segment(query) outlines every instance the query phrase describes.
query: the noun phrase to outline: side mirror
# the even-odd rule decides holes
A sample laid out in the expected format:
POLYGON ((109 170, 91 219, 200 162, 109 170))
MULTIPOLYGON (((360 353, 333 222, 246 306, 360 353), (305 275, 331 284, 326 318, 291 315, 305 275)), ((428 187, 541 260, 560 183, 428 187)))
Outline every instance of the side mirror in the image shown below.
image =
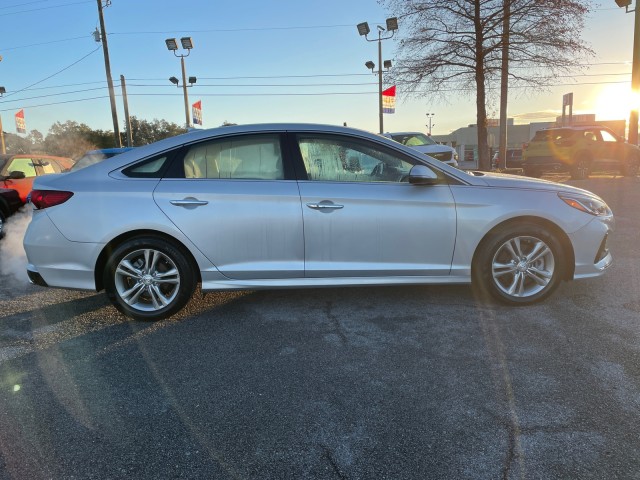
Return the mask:
POLYGON ((16 170, 17 171, 11 171, 8 178, 13 180, 17 180, 26 178, 25 172, 16 170))
POLYGON ((416 185, 433 185, 438 183, 439 179, 437 175, 433 170, 428 167, 424 165, 414 165, 411 169, 409 173, 409 183, 416 185))

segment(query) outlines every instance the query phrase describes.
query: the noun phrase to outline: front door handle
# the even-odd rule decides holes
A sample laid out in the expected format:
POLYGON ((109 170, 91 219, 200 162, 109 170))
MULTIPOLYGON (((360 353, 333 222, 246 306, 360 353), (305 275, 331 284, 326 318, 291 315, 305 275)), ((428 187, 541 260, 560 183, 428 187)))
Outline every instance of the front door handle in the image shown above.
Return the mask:
POLYGON ((196 199, 192 197, 190 197, 180 200, 171 200, 170 203, 175 206, 190 208, 195 208, 195 207, 207 205, 210 202, 196 199))
POLYGON ((341 205, 329 203, 308 203, 306 204, 309 208, 319 210, 335 210, 344 208, 344 205, 341 205))

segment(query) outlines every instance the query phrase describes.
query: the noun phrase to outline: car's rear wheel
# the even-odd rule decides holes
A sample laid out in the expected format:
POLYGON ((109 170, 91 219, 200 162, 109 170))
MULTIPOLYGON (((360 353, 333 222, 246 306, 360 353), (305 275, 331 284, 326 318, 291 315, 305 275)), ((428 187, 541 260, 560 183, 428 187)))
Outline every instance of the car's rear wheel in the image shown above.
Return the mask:
POLYGON ((0 210, 0 238, 4 237, 5 233, 6 217, 1 209, 0 210))
POLYGON ((534 224, 523 224, 518 226, 512 226, 491 234, 481 244, 473 266, 473 277, 474 289, 484 298, 490 296, 508 304, 525 305, 542 300, 550 295, 558 286, 561 280, 562 264, 561 258, 562 247, 557 239, 544 227, 534 224))
POLYGON ((640 157, 636 156, 632 156, 628 158, 625 161, 622 166, 621 172, 623 176, 634 177, 638 175, 640 167, 640 157))
POLYGON ((570 170, 571 178, 577 180, 587 179, 589 176, 591 168, 591 158, 582 155, 576 158, 570 170))
POLYGON ((109 258, 105 270, 104 283, 107 296, 117 309, 126 315, 139 320, 158 320, 166 318, 174 314, 184 307, 193 294, 197 281, 193 268, 182 248, 162 238, 153 236, 145 236, 131 239, 117 247, 109 258))

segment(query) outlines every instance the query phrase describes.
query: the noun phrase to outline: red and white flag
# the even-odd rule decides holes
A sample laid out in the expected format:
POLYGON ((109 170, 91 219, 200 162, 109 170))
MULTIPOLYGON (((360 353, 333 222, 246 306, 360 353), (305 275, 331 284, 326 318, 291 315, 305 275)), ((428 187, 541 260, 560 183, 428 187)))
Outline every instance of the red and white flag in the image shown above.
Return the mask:
POLYGON ((16 129, 17 133, 26 133, 26 125, 24 115, 24 110, 22 109, 15 114, 16 129))
POLYGON ((383 109, 383 113, 387 113, 391 114, 395 113, 396 89, 395 85, 387 89, 382 92, 383 109))
POLYGON ((200 100, 192 104, 192 108, 193 124, 196 124, 203 125, 201 100, 200 100))

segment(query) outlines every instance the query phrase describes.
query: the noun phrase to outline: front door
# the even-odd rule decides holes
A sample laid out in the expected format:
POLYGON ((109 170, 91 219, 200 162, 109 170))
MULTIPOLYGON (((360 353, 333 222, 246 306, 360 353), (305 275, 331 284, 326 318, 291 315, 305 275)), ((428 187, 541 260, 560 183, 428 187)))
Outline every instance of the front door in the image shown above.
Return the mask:
POLYGON ((408 183, 408 173, 417 160, 375 143, 341 135, 306 134, 297 134, 297 144, 308 179, 299 182, 304 223, 305 273, 306 277, 414 276, 419 275, 440 276, 449 274, 455 245, 456 225, 456 213, 453 198, 448 184, 414 186, 408 183))

